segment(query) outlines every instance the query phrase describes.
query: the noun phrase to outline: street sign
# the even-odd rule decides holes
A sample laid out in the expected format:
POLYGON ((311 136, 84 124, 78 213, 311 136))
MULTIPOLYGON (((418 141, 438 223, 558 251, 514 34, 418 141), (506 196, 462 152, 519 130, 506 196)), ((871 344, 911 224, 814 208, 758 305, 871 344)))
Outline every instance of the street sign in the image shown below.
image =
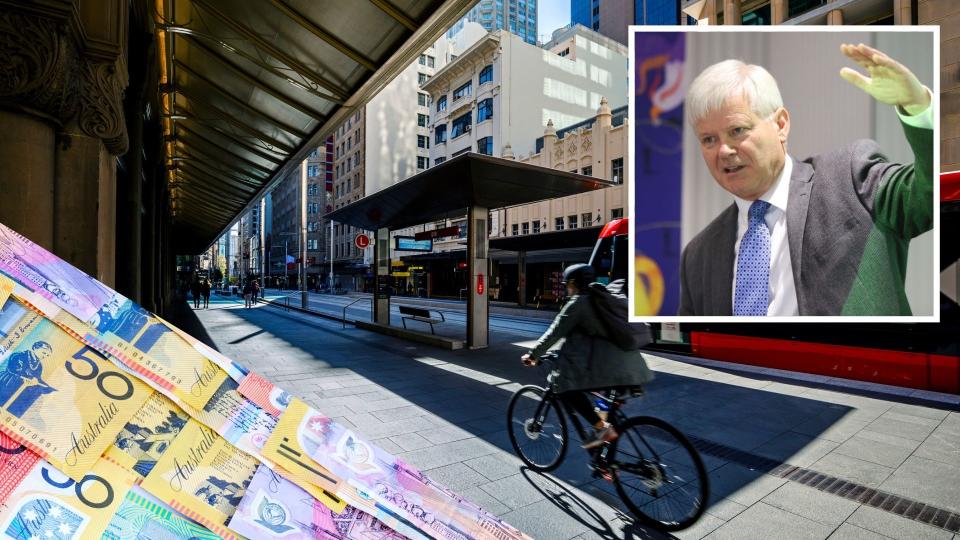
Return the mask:
POLYGON ((395 249, 399 251, 409 251, 430 252, 433 248, 432 240, 429 239, 425 240, 415 240, 414 238, 406 236, 395 236, 395 249))
POLYGON ((355 238, 355 246, 359 249, 364 249, 370 245, 370 239, 367 235, 360 233, 355 238))

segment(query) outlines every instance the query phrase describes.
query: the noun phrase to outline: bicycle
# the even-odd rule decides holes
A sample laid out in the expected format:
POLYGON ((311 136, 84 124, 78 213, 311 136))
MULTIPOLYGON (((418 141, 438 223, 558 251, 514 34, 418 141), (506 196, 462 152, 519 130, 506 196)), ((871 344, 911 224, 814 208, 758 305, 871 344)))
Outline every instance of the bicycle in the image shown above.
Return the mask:
MULTIPOLYGON (((677 531, 688 527, 698 520, 706 508, 709 489, 706 469, 697 451, 681 432, 663 420, 648 416, 626 417, 621 409, 632 394, 616 389, 592 393, 609 405, 606 421, 611 422, 618 434, 617 438, 587 451, 591 456, 590 464, 595 476, 612 481, 624 505, 642 522, 664 531, 677 531)), ((557 383, 559 371, 552 367, 548 371, 546 388, 534 385, 523 386, 511 398, 507 409, 508 431, 511 443, 521 460, 534 471, 551 472, 562 463, 569 445, 567 418, 571 420, 582 441, 587 439, 588 433, 573 410, 566 403, 561 410, 557 383)), ((556 363, 557 354, 549 353, 540 357, 543 365, 552 366, 556 363)))

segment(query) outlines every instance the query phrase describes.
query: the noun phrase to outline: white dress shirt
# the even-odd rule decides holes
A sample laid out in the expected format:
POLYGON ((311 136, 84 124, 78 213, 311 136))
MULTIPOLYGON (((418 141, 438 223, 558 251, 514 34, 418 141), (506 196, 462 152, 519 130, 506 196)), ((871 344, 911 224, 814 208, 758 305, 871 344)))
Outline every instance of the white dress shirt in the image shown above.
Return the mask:
MULTIPOLYGON (((770 204, 765 215, 765 221, 770 232, 770 272, 767 316, 798 316, 798 304, 787 235, 787 224, 786 215, 790 181, 793 166, 792 159, 787 155, 780 175, 772 187, 759 198, 770 204)), ((733 304, 736 288, 737 259, 741 242, 748 227, 749 207, 754 202, 735 197, 738 210, 738 220, 734 259, 733 283, 731 300, 733 304)))

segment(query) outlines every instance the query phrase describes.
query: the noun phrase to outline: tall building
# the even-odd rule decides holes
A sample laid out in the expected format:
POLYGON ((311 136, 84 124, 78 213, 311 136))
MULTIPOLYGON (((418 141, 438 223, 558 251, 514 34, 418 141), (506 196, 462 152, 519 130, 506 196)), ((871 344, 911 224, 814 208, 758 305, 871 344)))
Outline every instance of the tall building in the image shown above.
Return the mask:
POLYGON ((454 25, 448 32, 447 36, 452 37, 461 30, 465 21, 478 23, 487 31, 506 30, 521 37, 524 41, 533 45, 537 45, 538 15, 537 0, 480 0, 468 13, 465 18, 454 25))
POLYGON ((553 40, 541 48, 531 46, 512 34, 501 31, 490 33, 437 73, 421 88, 430 94, 433 106, 431 161, 433 165, 469 151, 498 156, 511 152, 517 156, 535 151, 535 142, 550 120, 556 125, 571 125, 593 117, 605 97, 613 108, 627 105, 627 48, 578 24, 555 31, 553 40))
MULTIPOLYGON (((335 130, 333 145, 333 206, 334 210, 359 200, 364 194, 365 168, 365 130, 366 114, 362 108, 335 130)), ((354 242, 355 236, 361 232, 352 226, 340 223, 333 223, 333 259, 334 287, 338 289, 360 290, 366 277, 367 269, 364 264, 362 251, 358 250, 354 242)))
POLYGON ((686 17, 681 11, 681 0, 571 0, 571 24, 581 24, 626 45, 629 25, 670 25, 687 24, 686 17))

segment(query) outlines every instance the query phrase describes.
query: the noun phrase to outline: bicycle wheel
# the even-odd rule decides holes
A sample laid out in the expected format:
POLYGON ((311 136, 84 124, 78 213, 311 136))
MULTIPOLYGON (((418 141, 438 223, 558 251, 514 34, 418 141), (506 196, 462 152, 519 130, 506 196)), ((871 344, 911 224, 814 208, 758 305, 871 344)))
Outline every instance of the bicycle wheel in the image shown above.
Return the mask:
POLYGON ((535 471, 546 472, 554 469, 563 461, 568 445, 566 420, 558 401, 551 397, 544 398, 545 390, 539 386, 530 385, 520 388, 511 399, 507 411, 508 431, 511 442, 517 454, 525 464, 535 471))
POLYGON ((611 442, 608 460, 617 492, 628 509, 640 520, 661 530, 672 531, 684 529, 695 523, 706 509, 709 490, 707 473, 699 454, 688 440, 674 427, 660 419, 649 417, 633 417, 618 426, 619 437, 611 442))

